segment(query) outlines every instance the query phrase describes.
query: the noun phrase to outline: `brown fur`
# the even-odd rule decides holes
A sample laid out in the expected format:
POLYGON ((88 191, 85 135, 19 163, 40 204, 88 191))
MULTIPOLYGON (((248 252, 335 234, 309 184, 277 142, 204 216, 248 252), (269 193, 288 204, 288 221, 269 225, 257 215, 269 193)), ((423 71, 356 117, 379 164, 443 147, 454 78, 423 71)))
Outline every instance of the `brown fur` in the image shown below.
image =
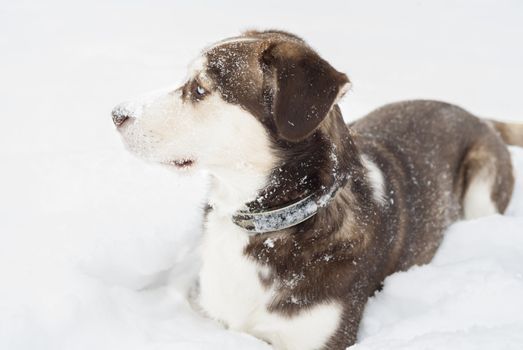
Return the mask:
MULTIPOLYGON (((307 221, 286 230, 253 236, 245 251, 246 256, 269 268, 269 276, 259 276, 264 286, 276 288, 276 295, 267 307, 272 312, 291 317, 316 304, 334 300, 344 306, 343 317, 339 327, 324 349, 343 349, 355 342, 359 323, 367 298, 377 290, 388 274, 431 261, 447 227, 461 217, 463 195, 472 178, 483 170, 496 177, 492 197, 501 213, 506 209, 512 191, 513 181, 509 152, 500 137, 485 123, 459 107, 436 101, 408 101, 384 106, 358 121, 346 126, 337 105, 332 106, 341 88, 348 80, 344 74, 338 72, 322 59, 297 36, 278 31, 257 32, 252 30, 244 35, 261 40, 226 44, 208 51, 209 71, 226 101, 237 104, 249 111, 265 125, 273 140, 273 146, 281 161, 260 193, 260 200, 247 204, 254 210, 275 208, 303 197, 319 189, 332 187, 335 166, 349 173, 349 181, 332 202, 307 221), (360 157, 364 153, 381 169, 385 177, 385 203, 379 203, 373 199, 369 177, 360 157), (275 239, 273 248, 263 244, 268 237, 275 239), (230 66, 241 67, 236 71, 229 71, 230 66)), ((505 140, 513 140, 513 135, 504 128, 497 126, 505 140)))

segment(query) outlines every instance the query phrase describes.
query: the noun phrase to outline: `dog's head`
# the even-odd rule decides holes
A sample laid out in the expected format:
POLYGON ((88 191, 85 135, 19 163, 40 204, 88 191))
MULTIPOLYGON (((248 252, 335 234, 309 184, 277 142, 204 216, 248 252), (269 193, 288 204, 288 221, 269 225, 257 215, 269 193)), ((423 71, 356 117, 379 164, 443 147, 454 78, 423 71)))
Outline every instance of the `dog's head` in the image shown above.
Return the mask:
POLYGON ((299 143, 311 136, 349 86, 349 82, 345 74, 339 72, 324 60, 301 39, 293 35, 277 31, 249 31, 241 36, 219 42, 204 50, 200 57, 191 65, 186 82, 178 88, 153 95, 145 100, 121 104, 113 110, 113 120, 130 150, 147 159, 185 169, 202 167, 210 170, 238 168, 249 169, 264 175, 277 164, 277 157, 274 146, 275 142, 299 143))

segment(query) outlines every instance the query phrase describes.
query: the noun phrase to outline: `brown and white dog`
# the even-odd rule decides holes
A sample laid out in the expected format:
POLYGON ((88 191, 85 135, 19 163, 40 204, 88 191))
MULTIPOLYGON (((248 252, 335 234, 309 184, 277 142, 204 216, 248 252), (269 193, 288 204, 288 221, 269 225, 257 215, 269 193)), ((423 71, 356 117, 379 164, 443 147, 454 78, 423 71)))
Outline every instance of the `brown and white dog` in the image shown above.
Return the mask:
POLYGON ((337 71, 299 37, 280 31, 249 31, 240 36, 222 41, 206 49, 190 68, 189 77, 184 85, 140 102, 121 104, 113 110, 113 120, 129 149, 146 160, 163 163, 186 172, 207 169, 211 178, 209 209, 206 213, 202 246, 202 268, 199 275, 199 303, 207 315, 233 329, 250 333, 268 342, 278 349, 343 349, 355 342, 361 316, 367 299, 378 289, 387 275, 431 260, 447 227, 457 220, 504 212, 510 199, 514 183, 510 155, 504 142, 523 145, 523 127, 481 120, 457 106, 435 101, 406 101, 385 106, 346 126, 337 103, 351 84, 346 75, 337 71))

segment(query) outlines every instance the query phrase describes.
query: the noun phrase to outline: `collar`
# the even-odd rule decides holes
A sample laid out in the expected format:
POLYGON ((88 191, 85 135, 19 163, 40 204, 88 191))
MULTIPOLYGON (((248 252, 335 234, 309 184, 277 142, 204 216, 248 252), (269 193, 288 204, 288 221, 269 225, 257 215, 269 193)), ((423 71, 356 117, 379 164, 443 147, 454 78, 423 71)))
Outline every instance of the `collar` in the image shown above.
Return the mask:
POLYGON ((319 209, 328 205, 334 199, 337 192, 341 188, 347 183, 349 177, 348 173, 336 178, 332 187, 326 189, 322 189, 304 198, 285 206, 275 209, 270 209, 263 211, 240 210, 233 214, 232 219, 234 223, 248 232, 252 236, 264 233, 277 231, 292 227, 297 225, 316 215, 319 209))

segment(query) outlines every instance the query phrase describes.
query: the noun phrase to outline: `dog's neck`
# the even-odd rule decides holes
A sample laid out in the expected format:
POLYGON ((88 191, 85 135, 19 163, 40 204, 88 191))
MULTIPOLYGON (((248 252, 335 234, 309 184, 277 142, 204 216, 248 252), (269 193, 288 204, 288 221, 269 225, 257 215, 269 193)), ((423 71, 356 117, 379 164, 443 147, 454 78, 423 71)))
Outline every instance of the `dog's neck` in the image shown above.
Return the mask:
POLYGON ((271 171, 268 168, 264 173, 263 169, 256 169, 250 166, 245 167, 215 170, 211 172, 208 203, 211 208, 222 215, 231 216, 238 210, 244 207, 246 203, 252 200, 256 195, 259 189, 263 187, 267 180, 267 174, 271 171))
MULTIPOLYGON (((336 194, 337 190, 344 185, 349 178, 352 169, 359 165, 359 155, 338 107, 334 107, 317 131, 305 140, 298 143, 291 143, 284 141, 275 141, 276 147, 279 151, 279 163, 270 170, 262 174, 256 170, 249 173, 247 168, 240 172, 234 169, 227 174, 222 172, 220 176, 215 176, 211 188, 210 204, 215 209, 232 217, 240 213, 261 213, 272 212, 276 209, 287 208, 291 211, 296 210, 312 210, 311 206, 316 204, 327 205, 336 194)), ((312 214, 315 214, 318 206, 312 214)))

